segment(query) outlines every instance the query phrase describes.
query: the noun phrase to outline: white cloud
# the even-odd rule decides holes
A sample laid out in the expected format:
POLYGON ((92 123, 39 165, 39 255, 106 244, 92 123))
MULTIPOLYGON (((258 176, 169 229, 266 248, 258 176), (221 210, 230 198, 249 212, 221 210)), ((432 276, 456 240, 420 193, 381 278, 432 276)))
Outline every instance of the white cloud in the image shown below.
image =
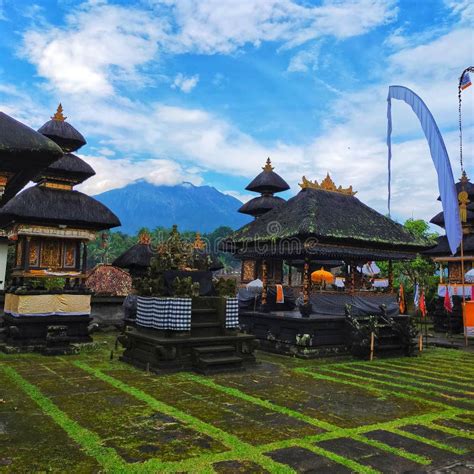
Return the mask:
POLYGON ((157 18, 150 18, 145 12, 138 9, 110 5, 100 2, 88 2, 66 16, 66 24, 64 28, 42 26, 29 30, 24 34, 22 54, 37 66, 38 74, 47 79, 56 90, 72 94, 89 93, 97 95, 107 95, 113 92, 113 83, 117 81, 144 81, 143 77, 140 73, 140 66, 155 58, 158 51, 158 41, 163 35, 164 24, 157 18))
MULTIPOLYGON (((257 46, 264 41, 279 41, 290 47, 326 36, 342 39, 362 34, 377 26, 393 20, 396 14, 395 0, 325 0, 321 6, 304 6, 293 0, 163 0, 149 1, 150 8, 145 8, 145 4, 133 6, 108 5, 106 1, 91 0, 70 11, 63 27, 40 24, 30 29, 23 35, 22 54, 37 67, 38 74, 47 80, 52 87, 60 92, 75 94, 87 93, 99 96, 113 95, 118 83, 131 81, 139 85, 155 80, 153 75, 144 73, 145 66, 158 57, 159 52, 175 53, 229 54, 248 44, 257 46)), ((197 77, 185 79, 183 92, 188 92, 197 82, 197 77)))
POLYGON ((184 76, 181 72, 175 77, 171 87, 175 89, 180 89, 182 92, 187 93, 191 92, 195 87, 199 81, 199 75, 188 76, 190 77, 184 76))
POLYGON ((452 9, 452 13, 460 17, 461 22, 472 25, 472 23, 474 20, 474 3, 470 0, 445 0, 445 3, 448 8, 452 9))
POLYGON ((181 183, 184 181, 192 183, 196 185, 202 184, 202 178, 194 173, 190 172, 182 167, 179 163, 170 160, 151 158, 144 160, 116 159, 110 159, 103 156, 81 155, 79 156, 92 166, 96 172, 95 176, 89 179, 78 187, 79 190, 88 194, 95 195, 113 189, 123 187, 137 180, 142 179, 152 184, 169 186, 181 183))
POLYGON ((253 194, 242 193, 241 191, 233 190, 225 190, 227 191, 222 191, 223 193, 231 196, 237 199, 243 203, 247 202, 252 199, 259 196, 254 194, 252 195, 253 194))
POLYGON ((321 43, 317 43, 317 44, 310 48, 302 50, 292 57, 288 66, 287 71, 290 72, 306 72, 310 70, 310 69, 314 71, 318 68, 318 63, 321 46, 321 43))
POLYGON ((246 44, 258 45, 264 41, 284 41, 290 46, 302 44, 312 39, 329 36, 341 39, 362 34, 377 26, 393 20, 398 12, 392 0, 326 0, 319 6, 308 6, 292 0, 267 0, 263 1, 249 0, 176 0, 161 1, 156 0, 156 4, 166 4, 172 7, 175 34, 170 49, 179 52, 191 51, 209 54, 220 53, 231 53, 246 44))

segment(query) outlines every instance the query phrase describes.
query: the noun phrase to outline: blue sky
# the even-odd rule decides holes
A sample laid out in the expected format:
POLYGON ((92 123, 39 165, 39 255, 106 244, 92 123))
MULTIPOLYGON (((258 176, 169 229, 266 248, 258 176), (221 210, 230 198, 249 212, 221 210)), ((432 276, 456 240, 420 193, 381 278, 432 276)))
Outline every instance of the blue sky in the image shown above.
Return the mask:
MULTIPOLYGON (((382 212, 386 211, 386 181, 385 110, 388 85, 396 83, 413 88, 431 108, 446 141, 455 176, 459 175, 457 131, 457 79, 464 68, 474 63, 473 6, 466 0, 325 0, 199 0, 87 1, 57 0, 46 1, 0 0, 0 109, 36 128, 50 117, 61 100, 68 120, 86 136, 89 144, 79 152, 96 170, 98 175, 82 185, 84 191, 93 194, 123 186, 138 179, 170 185, 185 181, 210 185, 244 200, 250 197, 243 188, 258 173, 268 155, 292 188, 288 195, 297 193, 301 175, 320 180, 329 171, 337 184, 354 186, 360 199, 382 212)), ((404 104, 396 103, 394 109, 393 211, 398 218, 414 217, 429 218, 438 211, 436 177, 419 124, 404 104)), ((465 156, 468 173, 472 170, 474 86, 464 92, 465 156)))

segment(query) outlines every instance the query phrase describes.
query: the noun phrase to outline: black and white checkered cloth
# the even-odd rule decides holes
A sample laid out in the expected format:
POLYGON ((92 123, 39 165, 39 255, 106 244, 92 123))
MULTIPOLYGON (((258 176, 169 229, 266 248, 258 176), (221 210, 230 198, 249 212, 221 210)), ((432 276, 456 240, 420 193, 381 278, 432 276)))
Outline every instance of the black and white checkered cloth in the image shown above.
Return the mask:
POLYGON ((235 328, 239 326, 239 309, 238 298, 227 298, 226 301, 226 328, 228 329, 235 328))
POLYGON ((136 320, 138 325, 145 327, 156 329, 165 330, 186 331, 191 329, 191 298, 170 298, 148 297, 137 297, 137 316, 136 320))

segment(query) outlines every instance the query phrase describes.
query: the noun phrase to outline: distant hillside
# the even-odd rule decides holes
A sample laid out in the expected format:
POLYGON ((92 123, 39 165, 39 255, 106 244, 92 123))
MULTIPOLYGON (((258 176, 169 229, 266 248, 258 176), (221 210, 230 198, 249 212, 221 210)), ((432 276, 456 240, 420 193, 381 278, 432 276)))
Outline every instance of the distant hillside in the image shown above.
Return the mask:
POLYGON ((222 193, 210 186, 195 186, 189 183, 172 186, 157 186, 141 180, 122 188, 113 190, 94 196, 98 200, 110 208, 120 219, 122 223, 121 231, 128 234, 133 234, 143 227, 153 229, 159 226, 170 227, 176 223, 180 230, 193 230, 203 232, 211 232, 219 226, 227 226, 236 229, 250 221, 250 217, 236 212, 242 204, 238 199, 222 193))

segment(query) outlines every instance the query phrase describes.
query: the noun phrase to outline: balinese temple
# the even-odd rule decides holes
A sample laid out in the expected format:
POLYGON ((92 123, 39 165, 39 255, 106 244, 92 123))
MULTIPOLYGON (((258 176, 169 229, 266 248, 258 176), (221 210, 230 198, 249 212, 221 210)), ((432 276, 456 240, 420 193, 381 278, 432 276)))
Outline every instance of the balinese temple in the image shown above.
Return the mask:
POLYGON ((289 186, 278 174, 274 172, 274 167, 272 166, 270 158, 268 158, 262 172, 244 189, 253 192, 260 193, 261 195, 250 200, 241 207, 238 212, 250 215, 256 218, 277 207, 286 201, 278 196, 274 196, 274 194, 288 190, 289 186))
MULTIPOLYGON (((132 277, 140 277, 144 276, 150 266, 154 252, 151 237, 147 232, 144 231, 139 234, 137 243, 128 249, 114 260, 112 265, 116 267, 128 270, 132 277)), ((193 245, 195 254, 201 254, 210 259, 209 271, 214 271, 222 270, 223 266, 215 256, 207 253, 205 243, 202 239, 198 231, 193 245)))
MULTIPOLYGON (((273 195, 290 189, 288 183, 279 175, 274 170, 270 158, 268 158, 262 172, 253 179, 245 189, 252 192, 260 193, 261 195, 250 200, 243 205, 238 212, 250 215, 256 219, 270 211, 277 208, 286 202, 283 198, 273 195)), ((259 259, 244 259, 242 262, 241 276, 242 282, 246 283, 262 277, 262 261, 259 259)), ((281 262, 273 262, 267 269, 267 277, 270 281, 279 282, 283 279, 283 270, 281 262)))
POLYGON ((303 178, 297 195, 275 207, 235 232, 223 243, 222 248, 233 253, 242 263, 242 284, 246 283, 258 276, 263 284, 257 303, 242 290, 240 296, 240 323, 260 339, 262 347, 292 353, 299 351, 298 336, 307 333, 311 347, 303 348, 321 354, 327 349, 343 350, 348 344, 346 338, 346 305, 350 305, 354 314, 365 315, 384 313, 393 318, 407 318, 399 315, 397 297, 393 291, 392 261, 413 259, 421 251, 429 248, 429 242, 414 236, 402 226, 367 206, 355 197, 356 192, 350 187, 336 186, 329 175, 320 183, 303 178), (341 263, 340 285, 311 286, 311 270, 325 261, 331 266, 341 263), (370 285, 360 268, 372 261, 388 261, 387 288, 376 288, 370 285), (282 270, 284 263, 286 268, 298 267, 302 270, 301 285, 283 279, 282 270), (284 298, 275 299, 276 289, 280 290, 283 285, 284 298))
POLYGON ((15 256, 12 273, 12 285, 5 293, 5 320, 8 335, 7 344, 25 347, 40 346, 48 340, 48 328, 59 325, 63 332, 61 338, 76 342, 90 340, 87 331, 89 321, 91 296, 84 284, 87 274, 87 243, 95 238, 98 231, 120 226, 120 220, 105 206, 89 196, 78 191, 73 188, 95 174, 94 170, 80 158, 72 153, 86 143, 81 134, 65 120, 60 106, 52 119, 43 125, 39 131, 60 146, 64 154, 36 175, 33 179, 37 184, 24 190, 0 208, 0 226, 15 246, 15 256), (53 291, 49 291, 46 282, 51 282, 52 277, 58 280, 53 291))
MULTIPOLYGON (((463 287, 463 279, 462 270, 466 274, 473 269, 474 255, 474 186, 464 172, 456 186, 460 205, 460 210, 463 232, 463 257, 461 257, 461 249, 459 248, 456 254, 452 255, 447 239, 445 235, 439 237, 436 246, 422 253, 432 258, 438 265, 440 278, 438 289, 438 298, 435 305, 434 320, 435 330, 452 332, 457 333, 462 331, 462 299, 463 291, 466 299, 471 301, 474 289, 473 280, 464 278, 465 282, 463 287), (447 288, 453 300, 453 311, 448 319, 444 306, 444 297, 447 288)), ((430 222, 444 229, 445 225, 443 211, 431 218, 430 222)))
MULTIPOLYGON (((6 203, 18 192, 40 171, 62 156, 63 152, 57 144, 25 125, 0 111, 0 207, 6 203)), ((7 261, 8 245, 8 239, 0 232, 0 289, 4 290, 4 284, 7 261)))
POLYGON ((149 268, 153 254, 151 240, 151 236, 146 232, 144 231, 139 234, 138 242, 123 253, 113 261, 112 265, 116 267, 128 270, 132 277, 140 277, 144 275, 149 268))

